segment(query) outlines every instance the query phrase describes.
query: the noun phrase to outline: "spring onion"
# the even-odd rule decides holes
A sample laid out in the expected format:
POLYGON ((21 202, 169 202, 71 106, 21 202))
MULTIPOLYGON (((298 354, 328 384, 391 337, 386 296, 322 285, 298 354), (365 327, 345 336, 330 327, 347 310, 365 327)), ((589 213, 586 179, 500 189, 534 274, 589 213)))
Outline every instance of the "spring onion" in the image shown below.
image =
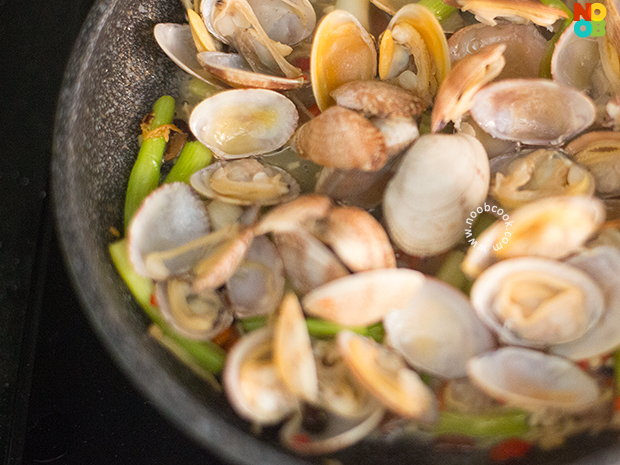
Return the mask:
POLYGON ((520 410, 514 410, 495 414, 477 415, 444 411, 440 413, 439 421, 432 432, 439 434, 461 435, 476 438, 491 437, 495 438, 522 437, 526 435, 530 428, 528 420, 529 416, 528 413, 520 410))
POLYGON ((165 179, 164 183, 179 182, 184 182, 188 184, 191 176, 196 172, 204 168, 210 164, 212 157, 212 152, 199 141, 193 141, 185 144, 179 156, 177 161, 165 179))

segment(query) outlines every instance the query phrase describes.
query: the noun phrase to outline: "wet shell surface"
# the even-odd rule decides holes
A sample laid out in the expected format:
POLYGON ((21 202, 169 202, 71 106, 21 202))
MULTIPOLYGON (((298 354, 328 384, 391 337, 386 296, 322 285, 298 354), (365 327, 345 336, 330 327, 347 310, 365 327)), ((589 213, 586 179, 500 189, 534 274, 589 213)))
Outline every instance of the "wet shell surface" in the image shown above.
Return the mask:
POLYGON ((525 23, 532 22, 540 26, 548 27, 552 26, 555 21, 561 18, 567 18, 568 14, 561 9, 550 6, 534 0, 453 0, 447 3, 449 3, 459 7, 462 11, 468 11, 474 14, 477 20, 488 25, 493 26, 497 25, 496 18, 504 18, 516 23, 525 23))
POLYGON ((275 151, 286 143, 293 134, 297 126, 298 114, 294 103, 277 92, 263 89, 239 89, 221 92, 205 100, 194 109, 190 117, 189 126, 196 138, 213 151, 216 156, 225 159, 242 158, 264 154, 275 151))
POLYGON ((286 171, 276 166, 266 166, 254 159, 241 159, 230 161, 224 161, 213 164, 193 174, 190 180, 191 185, 202 195, 208 198, 220 200, 234 204, 245 206, 255 204, 266 206, 282 203, 291 200, 299 195, 300 189, 299 185, 293 177, 286 171))
POLYGON ((531 411, 544 411, 548 409, 559 409, 564 411, 577 412, 588 409, 600 397, 600 390, 595 380, 575 365, 563 358, 549 355, 529 349, 513 347, 506 347, 472 359, 468 364, 468 377, 490 396, 502 402, 531 411))
POLYGON ((404 308, 425 280, 424 275, 417 271, 405 269, 382 269, 357 273, 334 280, 317 288, 306 294, 302 301, 303 306, 308 314, 320 317, 347 326, 366 326, 377 322, 394 310, 404 308))
POLYGON ((590 99, 575 89, 544 79, 511 79, 497 82, 489 85, 475 95, 471 112, 473 119, 487 132, 495 138, 513 140, 532 145, 556 145, 586 129, 594 122, 596 111, 594 104, 590 99))
POLYGON ((427 277, 419 290, 403 308, 390 313, 383 319, 389 345, 395 348, 414 367, 444 378, 460 377, 465 375, 467 361, 472 357, 492 349, 496 344, 490 331, 480 321, 464 294, 439 280, 427 277))
POLYGON ((164 252, 181 247, 208 234, 210 230, 210 222, 203 203, 196 196, 192 189, 184 183, 171 183, 163 186, 152 192, 143 202, 128 228, 128 250, 129 256, 137 272, 156 280, 164 279, 171 274, 178 274, 189 270, 196 261, 196 253, 175 254, 163 263, 163 267, 150 267, 145 261, 148 256, 154 253, 164 252))
POLYGON ((467 217, 486 199, 489 182, 489 163, 484 148, 476 139, 467 135, 457 134, 451 135, 436 134, 421 136, 406 153, 396 174, 387 187, 384 198, 384 213, 389 235, 397 246, 409 254, 421 256, 434 255, 449 249, 461 239, 467 217))
POLYGON ((377 60, 374 41, 370 35, 353 15, 343 10, 335 10, 323 17, 316 30, 311 55, 311 79, 314 96, 320 110, 323 111, 334 104, 331 92, 347 82, 363 80, 372 80, 376 74, 377 60))
POLYGON ((471 291, 471 301, 481 319, 500 336, 503 341, 510 344, 541 347, 577 340, 597 324, 603 312, 604 302, 603 294, 597 284, 583 272, 567 264, 539 258, 516 258, 503 261, 488 268, 475 281, 471 291))

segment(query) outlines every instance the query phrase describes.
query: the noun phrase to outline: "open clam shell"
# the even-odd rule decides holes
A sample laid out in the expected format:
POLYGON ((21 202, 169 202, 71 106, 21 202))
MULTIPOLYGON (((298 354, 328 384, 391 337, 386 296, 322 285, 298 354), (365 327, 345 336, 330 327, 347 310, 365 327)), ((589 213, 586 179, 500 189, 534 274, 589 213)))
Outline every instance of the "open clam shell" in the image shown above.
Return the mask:
POLYGON ((208 198, 220 200, 234 204, 246 206, 256 204, 267 206, 286 202, 298 196, 300 192, 299 184, 287 171, 275 166, 266 166, 254 159, 239 159, 241 160, 224 161, 213 164, 193 174, 189 183, 201 194, 208 198))
POLYGON ((383 320, 389 345, 402 354, 407 362, 417 368, 444 378, 452 378, 466 375, 466 362, 472 357, 492 349, 496 345, 493 336, 478 318, 473 308, 463 293, 442 282, 428 276, 418 291, 404 307, 388 314, 383 320))
POLYGON ((213 289, 206 289, 197 293, 192 290, 192 285, 188 280, 172 278, 165 281, 158 282, 155 289, 155 293, 161 312, 164 317, 178 333, 189 338, 204 340, 210 339, 229 327, 233 321, 233 315, 226 306, 219 293, 213 289))
POLYGON ((539 258, 515 258, 500 262, 486 269, 475 281, 471 291, 471 301, 481 319, 507 343, 535 347, 543 347, 578 340, 599 322, 604 309, 604 300, 602 292, 596 283, 583 272, 567 264, 539 258))
POLYGON ((234 345, 228 355, 223 374, 223 382, 226 394, 236 412, 245 419, 260 425, 269 425, 278 423, 299 407, 298 400, 287 388, 273 359, 273 332, 271 328, 265 327, 246 335, 234 345))
POLYGON ((525 23, 532 22, 539 26, 547 27, 551 27, 555 21, 561 18, 567 18, 568 14, 561 9, 533 0, 522 0, 518 1, 510 0, 451 0, 449 3, 459 7, 463 11, 468 11, 474 14, 477 20, 488 25, 493 26, 497 25, 496 18, 504 18, 516 23, 525 23))
POLYGON ((306 223, 319 219, 324 218, 332 208, 333 204, 329 197, 322 195, 310 194, 306 194, 272 209, 263 216, 255 228, 256 234, 295 232, 306 223))
POLYGON ((356 378, 387 408, 403 416, 427 423, 433 423, 438 419, 437 401, 431 389, 423 383, 418 374, 408 368, 401 357, 387 348, 368 339, 348 331, 341 331, 338 336, 338 346, 345 362, 356 378))
POLYGON ((221 92, 203 101, 192 112, 189 122, 189 126, 196 138, 213 151, 216 156, 225 159, 244 158, 272 152, 284 145, 292 136, 297 126, 298 114, 294 103, 282 95, 274 91, 262 89, 237 89, 221 92))
POLYGON ((595 121, 596 109, 592 100, 575 89, 546 79, 509 79, 490 84, 475 95, 471 112, 473 119, 487 132, 495 138, 513 140, 532 145, 557 145, 586 129, 595 121))
POLYGON ((478 276, 485 268, 502 259, 527 256, 536 256, 556 259, 564 257, 577 250, 602 225, 605 218, 605 208, 601 199, 579 196, 561 196, 559 197, 549 197, 526 205, 508 214, 501 209, 494 210, 501 219, 485 230, 478 238, 476 247, 470 247, 461 266, 466 275, 473 277, 478 276))
POLYGON ((407 269, 398 268, 367 271, 354 274, 337 279, 321 286, 306 294, 302 300, 303 307, 308 314, 316 316, 347 326, 365 326, 378 322, 392 311, 405 307, 424 281, 424 275, 417 271, 407 269))
POLYGON ((548 409, 557 409, 570 412, 578 412, 590 408, 600 396, 600 389, 594 379, 568 360, 529 349, 513 347, 506 347, 472 359, 468 362, 468 376, 475 384, 490 396, 509 405, 515 406, 534 412, 544 411, 548 409))
POLYGON ((603 292, 605 301, 605 308, 602 316, 598 323, 583 336, 577 340, 563 344, 555 345, 550 348, 552 353, 575 360, 582 360, 612 352, 620 345, 620 252, 617 248, 602 246, 594 249, 580 253, 569 259, 567 263, 585 272, 599 285, 603 292))
POLYGON ((189 270, 200 256, 196 254, 196 250, 190 246, 186 251, 181 250, 161 262, 159 267, 145 260, 153 253, 170 251, 191 243, 207 235, 210 229, 210 222, 204 205, 189 186, 183 183, 171 183, 158 188, 147 197, 134 217, 127 231, 129 256, 137 272, 156 280, 165 279, 168 275, 182 273, 189 270))

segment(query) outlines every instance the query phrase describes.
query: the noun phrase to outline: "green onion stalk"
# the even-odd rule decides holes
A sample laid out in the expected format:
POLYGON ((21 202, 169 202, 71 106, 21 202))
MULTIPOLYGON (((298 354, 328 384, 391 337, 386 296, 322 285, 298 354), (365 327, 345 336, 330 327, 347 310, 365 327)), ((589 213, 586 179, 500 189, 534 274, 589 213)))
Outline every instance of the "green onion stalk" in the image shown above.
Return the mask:
POLYGON ((223 369, 226 355, 224 350, 211 341, 198 341, 181 336, 172 329, 163 318, 159 309, 150 302, 153 291, 153 284, 152 280, 137 273, 128 255, 126 238, 110 244, 109 249, 111 257, 120 275, 127 285, 137 302, 156 325, 162 330, 163 334, 199 366, 214 374, 219 374, 223 369))
POLYGON ((450 6, 446 4, 441 0, 420 0, 417 4, 425 7, 431 11, 436 18, 440 23, 446 20, 458 11, 458 9, 454 7, 450 6))
POLYGON ((488 438, 503 439, 511 437, 516 437, 521 438, 526 436, 530 429, 528 413, 520 410, 512 410, 504 412, 481 415, 477 415, 444 411, 440 413, 439 420, 432 432, 438 435, 459 435, 476 438, 488 438))
MULTIPOLYGON (((126 228, 146 196, 158 187, 163 157, 166 146, 166 139, 162 136, 143 140, 137 158, 130 175, 126 196, 124 218, 126 228)), ((152 131, 163 125, 171 124, 175 111, 175 102, 172 96, 163 96, 154 103, 149 130, 152 131)))
POLYGON ((193 174, 209 165, 212 159, 212 152, 199 141, 193 141, 185 144, 175 164, 165 179, 164 183, 179 182, 183 182, 189 185, 189 179, 193 174))
POLYGON ((566 6, 562 0, 540 0, 545 5, 560 9, 567 13, 568 17, 563 22, 561 26, 548 43, 540 64, 539 71, 539 77, 544 78, 551 78, 551 62, 555 47, 555 46, 563 32, 569 27, 573 20, 573 12, 566 6))

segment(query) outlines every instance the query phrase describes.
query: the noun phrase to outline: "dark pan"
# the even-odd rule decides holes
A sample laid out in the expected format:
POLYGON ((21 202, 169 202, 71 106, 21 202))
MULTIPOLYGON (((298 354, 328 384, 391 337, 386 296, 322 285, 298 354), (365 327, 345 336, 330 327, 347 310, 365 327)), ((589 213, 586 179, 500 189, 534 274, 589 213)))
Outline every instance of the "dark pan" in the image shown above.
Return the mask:
MULTIPOLYGON (((53 165, 53 197, 60 238, 73 283, 88 317, 114 359, 145 396, 152 400, 166 416, 204 447, 211 449, 230 461, 247 464, 282 464, 321 463, 321 459, 308 459, 295 456, 280 447, 274 430, 265 431, 259 439, 251 434, 249 425, 237 417, 223 396, 193 374, 149 337, 146 333, 148 322, 113 267, 107 252, 107 245, 114 240, 110 227, 122 230, 122 210, 128 177, 138 149, 137 136, 140 121, 158 97, 166 93, 176 96, 174 78, 176 67, 160 50, 153 37, 153 26, 159 22, 183 22, 183 11, 179 0, 100 0, 92 9, 75 46, 65 77, 56 120, 53 165)), ((485 454, 448 445, 424 446, 413 441, 389 442, 381 440, 365 442, 335 455, 343 464, 453 464, 486 463, 485 454)), ((596 436, 584 436, 572 439, 564 449, 545 453, 537 452, 529 457, 536 463, 555 464, 620 464, 620 449, 616 434, 606 433, 596 436)))

